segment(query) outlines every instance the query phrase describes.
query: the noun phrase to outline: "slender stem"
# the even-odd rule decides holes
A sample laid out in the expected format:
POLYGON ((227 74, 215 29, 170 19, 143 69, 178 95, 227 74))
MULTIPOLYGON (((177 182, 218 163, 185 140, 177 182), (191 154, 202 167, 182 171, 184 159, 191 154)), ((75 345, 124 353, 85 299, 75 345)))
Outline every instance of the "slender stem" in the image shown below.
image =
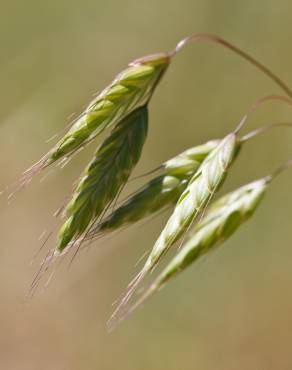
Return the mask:
POLYGON ((141 178, 144 177, 148 176, 154 173, 155 173, 163 168, 163 165, 161 165, 151 170, 140 175, 138 175, 130 179, 128 182, 130 182, 141 178))
POLYGON ((244 125, 249 117, 249 115, 255 111, 259 106, 268 101, 281 101, 286 103, 290 105, 292 105, 292 99, 289 98, 284 96, 278 95, 269 95, 262 97, 255 101, 250 107, 247 112, 242 118, 236 127, 234 131, 236 135, 241 129, 244 125))
POLYGON ((267 67, 258 61, 247 53, 220 37, 212 34, 207 34, 201 33, 203 34, 195 34, 185 38, 179 42, 174 50, 170 54, 170 56, 174 56, 183 48, 190 43, 202 41, 207 42, 215 43, 221 45, 237 54, 260 70, 267 76, 277 84, 286 94, 292 98, 292 90, 287 86, 285 82, 276 75, 267 67))
POLYGON ((291 167, 292 167, 292 159, 289 159, 289 160, 285 162, 274 170, 271 175, 267 176, 267 179, 271 181, 272 180, 286 170, 291 167))
POLYGON ((250 139, 274 128, 287 127, 292 128, 292 123, 284 122, 277 122, 279 123, 274 123, 263 126, 250 132, 243 136, 240 140, 242 142, 248 141, 250 139))

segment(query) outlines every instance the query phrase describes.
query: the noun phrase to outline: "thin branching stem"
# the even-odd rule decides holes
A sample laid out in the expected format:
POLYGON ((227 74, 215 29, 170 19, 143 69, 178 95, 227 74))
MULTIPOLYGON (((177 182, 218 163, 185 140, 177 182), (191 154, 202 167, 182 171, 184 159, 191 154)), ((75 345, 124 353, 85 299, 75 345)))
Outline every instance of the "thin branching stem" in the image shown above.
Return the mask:
POLYGON ((187 45, 191 43, 203 41, 204 42, 208 42, 218 44, 232 51, 246 60, 257 68, 261 71, 278 85, 286 94, 292 98, 292 91, 287 85, 284 81, 275 74, 267 67, 250 55, 236 46, 222 38, 216 35, 211 34, 199 33, 200 34, 195 34, 187 37, 182 40, 178 43, 176 47, 170 54, 172 56, 176 55, 183 48, 187 45))
POLYGON ((272 180, 282 173, 286 170, 290 168, 292 165, 292 159, 289 159, 289 160, 285 162, 274 170, 270 176, 269 175, 270 180, 272 180))
POLYGON ((240 141, 243 142, 247 141, 270 130, 274 128, 280 128, 285 127, 292 128, 292 123, 286 122, 278 122, 276 123, 268 124, 254 130, 248 133, 241 138, 240 141))
POLYGON ((245 114, 241 119, 234 131, 234 134, 238 134, 238 133, 242 128, 245 124, 250 115, 251 114, 260 106, 264 103, 270 101, 281 101, 286 103, 290 105, 292 105, 292 99, 289 98, 284 96, 278 95, 267 95, 258 99, 253 103, 245 114))

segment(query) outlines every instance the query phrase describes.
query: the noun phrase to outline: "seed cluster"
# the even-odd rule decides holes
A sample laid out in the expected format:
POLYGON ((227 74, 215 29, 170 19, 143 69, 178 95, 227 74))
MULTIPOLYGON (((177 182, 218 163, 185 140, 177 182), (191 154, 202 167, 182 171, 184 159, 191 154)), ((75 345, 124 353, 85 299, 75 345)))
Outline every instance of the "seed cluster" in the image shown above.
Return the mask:
POLYGON ((265 192, 273 178, 285 169, 292 165, 292 160, 279 168, 271 175, 246 185, 228 194, 213 203, 213 198, 223 183, 243 143, 271 127, 292 126, 284 123, 263 127, 240 138, 239 133, 249 114, 266 100, 280 100, 292 105, 292 91, 283 81, 265 66, 240 49, 217 36, 204 34, 190 36, 178 43, 174 51, 167 53, 160 53, 144 57, 131 62, 126 70, 122 71, 88 106, 72 124, 70 129, 44 157, 24 173, 19 183, 20 188, 28 183, 34 175, 50 165, 65 162, 75 153, 97 137, 105 129, 112 129, 107 137, 98 147, 94 156, 83 172, 63 213, 65 220, 58 234, 58 243, 55 249, 47 255, 32 287, 54 259, 59 258, 81 243, 108 234, 167 208, 173 211, 155 243, 142 269, 130 284, 127 291, 114 312, 109 322, 110 326, 120 321, 172 278, 184 270, 201 256, 207 253, 230 237, 240 226, 252 216, 263 198, 265 192), (165 162, 159 168, 160 172, 110 212, 111 205, 115 205, 120 194, 140 158, 147 134, 148 126, 148 104, 157 86, 175 55, 186 45, 197 41, 205 41, 219 44, 240 56, 260 70, 283 90, 287 96, 266 96, 253 104, 236 129, 221 139, 208 141, 204 144, 194 146, 165 162), (132 306, 128 307, 128 302, 144 277, 154 270, 171 247, 180 241, 180 248, 176 255, 162 271, 146 291, 132 306))

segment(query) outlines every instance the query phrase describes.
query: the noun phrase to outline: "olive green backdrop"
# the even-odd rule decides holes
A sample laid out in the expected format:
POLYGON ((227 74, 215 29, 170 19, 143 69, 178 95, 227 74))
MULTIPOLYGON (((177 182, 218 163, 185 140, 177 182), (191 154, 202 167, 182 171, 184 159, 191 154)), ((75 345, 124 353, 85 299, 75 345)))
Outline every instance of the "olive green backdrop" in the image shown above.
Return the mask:
MULTIPOLYGON (((291 342, 292 338, 292 253, 291 249, 292 229, 292 171, 284 174, 275 182, 255 217, 222 247, 180 276, 111 334, 107 334, 105 324, 112 310, 112 302, 118 298, 137 269, 135 263, 143 253, 151 247, 166 219, 166 215, 138 227, 131 228, 113 238, 96 242, 88 252, 79 254, 69 270, 66 263, 59 269, 49 287, 28 302, 25 297, 37 265, 30 266, 31 259, 40 246, 39 236, 44 229, 54 230, 57 224, 52 215, 71 189, 94 149, 94 144, 62 171, 55 171, 42 182, 40 176, 8 206, 5 195, 0 198, 0 285, 1 293, 0 316, 0 368, 10 370, 245 370, 287 370, 292 368, 291 342)), ((45 1, 2 1, 0 19, 0 70, 1 92, 0 117, 0 183, 2 188, 14 182, 21 172, 38 159, 52 144, 45 141, 68 123, 70 114, 80 112, 95 92, 103 88, 132 59, 152 52, 170 50, 180 38, 195 32, 217 33, 249 52, 268 65, 292 86, 291 15, 291 1, 254 0, 238 1, 230 0, 88 1, 57 0, 45 1)), ((281 92, 267 78, 236 56, 218 46, 200 43, 187 48, 175 59, 150 104, 150 131, 141 161, 134 173, 140 174, 190 146, 225 134, 234 127, 251 103, 262 95, 281 92)), ((282 129, 270 132, 247 144, 232 170, 224 189, 231 189, 265 174, 279 163, 292 156, 292 130, 282 129)), ((246 132, 262 124, 280 121, 292 121, 292 108, 280 102, 270 102, 260 108, 247 123, 246 132)), ((131 183, 130 190, 142 182, 131 183)))

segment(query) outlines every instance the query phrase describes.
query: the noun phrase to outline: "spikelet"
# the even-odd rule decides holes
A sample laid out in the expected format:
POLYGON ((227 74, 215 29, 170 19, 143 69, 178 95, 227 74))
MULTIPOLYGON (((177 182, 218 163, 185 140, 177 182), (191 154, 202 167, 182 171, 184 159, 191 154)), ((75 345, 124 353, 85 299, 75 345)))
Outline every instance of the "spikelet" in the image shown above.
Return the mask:
POLYGON ((62 159, 67 159, 80 148, 84 146, 99 134, 107 127, 113 126, 137 108, 146 105, 150 99, 159 81, 169 65, 170 57, 167 53, 158 53, 135 60, 129 64, 129 67, 118 75, 110 85, 105 89, 92 101, 84 112, 80 116, 65 135, 42 159, 25 172, 23 176, 20 180, 20 188, 31 180, 32 176, 53 163, 62 159))
POLYGON ((144 142, 147 134, 148 120, 148 114, 147 107, 145 106, 135 110, 125 118, 115 127, 110 135, 98 149, 93 159, 86 169, 72 197, 65 210, 67 218, 59 233, 59 241, 58 250, 61 251, 68 245, 73 238, 78 238, 95 219, 99 217, 107 206, 115 199, 119 192, 126 182, 133 168, 139 160, 144 142))
POLYGON ((240 143, 235 134, 231 133, 224 138, 220 143, 209 155, 202 164, 199 169, 191 179, 186 189, 180 197, 174 211, 157 241, 146 263, 145 267, 146 271, 150 271, 154 268, 158 261, 171 245, 175 243, 187 229, 194 219, 194 218, 206 205, 211 196, 219 189, 225 178, 227 170, 233 161, 238 151, 240 143))
POLYGON ((191 176, 195 173, 202 162, 213 149, 219 144, 220 140, 211 140, 204 144, 195 146, 190 148, 162 164, 161 168, 162 174, 155 177, 138 190, 124 202, 113 212, 106 217, 102 222, 97 224, 88 234, 88 239, 110 232, 118 230, 121 227, 135 223, 146 217, 164 209, 169 206, 174 206, 182 192, 183 192, 191 176))
POLYGON ((163 163, 162 167, 165 174, 184 178, 190 178, 199 167, 205 158, 209 155, 211 151, 217 147, 221 140, 217 139, 213 139, 215 140, 210 140, 203 144, 197 145, 187 149, 178 155, 163 163))
POLYGON ((208 203, 213 195, 219 188, 226 176, 226 172, 236 156, 240 147, 240 142, 234 132, 227 135, 211 153, 207 157, 203 162, 199 169, 191 179, 187 187, 180 197, 171 216, 156 242, 143 268, 128 286, 128 290, 115 311, 109 321, 110 326, 123 315, 123 311, 132 295, 144 277, 154 269, 162 257, 174 243, 180 239, 182 235, 186 232, 196 217, 204 208, 208 203))

